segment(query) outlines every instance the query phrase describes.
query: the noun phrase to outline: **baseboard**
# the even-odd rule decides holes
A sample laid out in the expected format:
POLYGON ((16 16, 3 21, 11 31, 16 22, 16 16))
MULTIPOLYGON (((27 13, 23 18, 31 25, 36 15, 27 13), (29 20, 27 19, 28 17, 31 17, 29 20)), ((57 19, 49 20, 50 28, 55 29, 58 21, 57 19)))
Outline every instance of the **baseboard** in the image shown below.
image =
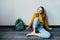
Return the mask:
POLYGON ((0 25, 0 28, 11 28, 15 27, 15 25, 0 25))
POLYGON ((60 25, 49 25, 49 27, 58 28, 60 28, 60 25))
MULTIPOLYGON (((14 25, 0 25, 0 28, 14 28, 16 26, 14 25)), ((29 25, 24 25, 26 27, 29 25)))
MULTIPOLYGON (((0 29, 2 26, 2 28, 6 28, 6 27, 10 28, 14 28, 16 26, 14 25, 0 25, 0 29)), ((56 28, 60 28, 60 25, 49 25, 49 27, 56 28)), ((28 25, 25 25, 26 28, 28 25)))

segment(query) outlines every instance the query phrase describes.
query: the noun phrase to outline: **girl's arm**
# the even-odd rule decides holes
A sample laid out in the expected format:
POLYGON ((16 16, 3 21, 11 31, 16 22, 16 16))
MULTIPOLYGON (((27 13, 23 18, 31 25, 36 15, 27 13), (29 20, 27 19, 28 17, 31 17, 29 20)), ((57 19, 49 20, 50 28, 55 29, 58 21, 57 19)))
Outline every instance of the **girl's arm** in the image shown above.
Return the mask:
POLYGON ((49 27, 47 17, 45 14, 45 25, 48 30, 49 30, 53 29, 49 27))
POLYGON ((34 13, 30 22, 27 28, 28 30, 30 28, 33 23, 35 17, 35 13, 34 13))

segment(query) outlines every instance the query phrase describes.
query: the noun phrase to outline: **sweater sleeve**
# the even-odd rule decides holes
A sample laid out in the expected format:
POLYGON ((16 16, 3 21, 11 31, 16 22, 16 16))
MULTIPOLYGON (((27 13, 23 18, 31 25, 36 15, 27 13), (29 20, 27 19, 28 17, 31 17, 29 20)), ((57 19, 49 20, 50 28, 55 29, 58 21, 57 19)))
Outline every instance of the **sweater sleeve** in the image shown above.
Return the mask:
POLYGON ((48 30, 49 28, 47 17, 45 14, 45 25, 48 30))
POLYGON ((28 25, 28 30, 30 28, 33 23, 35 17, 35 13, 34 13, 30 22, 28 25))

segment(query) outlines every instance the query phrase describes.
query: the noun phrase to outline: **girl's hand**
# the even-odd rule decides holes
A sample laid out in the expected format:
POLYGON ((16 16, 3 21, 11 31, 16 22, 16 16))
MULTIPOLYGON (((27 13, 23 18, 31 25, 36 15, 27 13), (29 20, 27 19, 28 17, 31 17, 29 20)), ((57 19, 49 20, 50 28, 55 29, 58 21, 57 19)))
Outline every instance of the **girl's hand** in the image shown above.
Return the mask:
POLYGON ((40 16, 38 15, 40 14, 36 14, 36 17, 40 16))
POLYGON ((52 30, 52 28, 47 28, 50 30, 52 30))
POLYGON ((26 27, 24 28, 28 30, 28 27, 26 27))

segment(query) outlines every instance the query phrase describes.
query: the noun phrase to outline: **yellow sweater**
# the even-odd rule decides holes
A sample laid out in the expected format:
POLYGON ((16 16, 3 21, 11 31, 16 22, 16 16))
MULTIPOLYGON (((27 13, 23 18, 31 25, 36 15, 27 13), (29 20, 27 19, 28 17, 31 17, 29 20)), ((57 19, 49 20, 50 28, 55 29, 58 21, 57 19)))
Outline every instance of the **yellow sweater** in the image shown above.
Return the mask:
MULTIPOLYGON (((48 29, 49 28, 46 18, 45 19, 45 23, 43 20, 42 15, 39 14, 38 18, 43 25, 46 25, 44 26, 48 29)), ((28 30, 32 25, 34 20, 35 17, 36 19, 37 13, 34 13, 30 22, 28 26, 28 30)))

